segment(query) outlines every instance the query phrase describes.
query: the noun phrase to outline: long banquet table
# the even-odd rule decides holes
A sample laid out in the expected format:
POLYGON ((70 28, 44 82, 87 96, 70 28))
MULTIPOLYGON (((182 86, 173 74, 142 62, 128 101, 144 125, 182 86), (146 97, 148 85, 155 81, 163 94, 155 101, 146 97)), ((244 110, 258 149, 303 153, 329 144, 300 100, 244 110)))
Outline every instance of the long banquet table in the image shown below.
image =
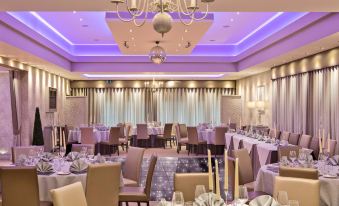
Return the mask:
MULTIPOLYGON (((335 206, 339 204, 339 178, 325 178, 321 176, 319 177, 320 183, 320 194, 321 206, 335 206)), ((274 166, 272 165, 264 165, 259 171, 255 184, 255 191, 260 191, 265 192, 272 195, 273 194, 274 186, 274 177, 278 175, 278 171, 271 170, 268 168, 274 166)), ((339 173, 339 166, 337 166, 338 171, 339 173)))

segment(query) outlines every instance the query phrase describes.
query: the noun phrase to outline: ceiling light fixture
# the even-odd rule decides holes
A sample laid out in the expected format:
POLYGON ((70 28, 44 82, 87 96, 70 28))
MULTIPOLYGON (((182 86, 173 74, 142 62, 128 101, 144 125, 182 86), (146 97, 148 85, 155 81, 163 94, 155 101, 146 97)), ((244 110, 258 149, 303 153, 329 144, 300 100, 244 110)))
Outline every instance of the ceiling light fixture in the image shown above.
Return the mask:
POLYGON ((155 78, 220 78, 224 76, 224 74, 84 74, 82 75, 88 78, 131 78, 136 79, 155 78))
POLYGON ((120 20, 126 22, 133 22, 137 27, 141 27, 145 24, 147 17, 149 13, 156 13, 152 21, 154 30, 159 33, 163 35, 171 30, 172 24, 173 19, 169 13, 178 13, 180 21, 185 25, 190 26, 194 21, 198 21, 206 18, 209 12, 208 4, 215 1, 213 0, 201 0, 202 3, 206 4, 206 11, 202 16, 198 16, 195 14, 199 13, 198 0, 190 0, 190 4, 187 4, 186 0, 129 0, 111 0, 111 3, 116 3, 116 12, 120 20), (122 17, 119 12, 119 5, 125 3, 127 10, 131 17, 127 19, 122 17), (141 23, 136 22, 141 18, 142 19, 141 23))
POLYGON ((149 55, 150 60, 154 63, 157 64, 162 64, 166 59, 166 53, 164 49, 160 46, 159 45, 160 42, 158 41, 156 41, 156 46, 151 49, 149 55))

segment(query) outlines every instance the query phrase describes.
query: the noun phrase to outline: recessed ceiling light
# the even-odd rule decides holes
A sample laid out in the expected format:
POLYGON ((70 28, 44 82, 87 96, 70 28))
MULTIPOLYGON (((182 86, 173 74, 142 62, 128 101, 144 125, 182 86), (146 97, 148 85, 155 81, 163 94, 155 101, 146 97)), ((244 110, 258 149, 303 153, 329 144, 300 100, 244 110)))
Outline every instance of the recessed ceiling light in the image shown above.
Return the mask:
POLYGON ((98 39, 93 39, 93 41, 98 42, 100 40, 98 39))
POLYGON ((236 12, 237 15, 241 14, 239 13, 241 12, 236 12))
POLYGON ((73 14, 76 14, 78 12, 74 11, 73 10, 73 14))
POLYGON ((131 29, 128 31, 131 33, 134 31, 131 29))
POLYGON ((232 18, 229 20, 232 22, 235 20, 232 18))
POLYGON ((217 40, 212 39, 208 41, 212 42, 215 42, 217 40))
POLYGON ((181 44, 179 42, 178 46, 181 47, 181 44))
POLYGON ((89 25, 86 24, 82 25, 82 27, 89 27, 87 26, 89 25))
POLYGON ((136 38, 133 37, 130 39, 134 40, 136 38))
POLYGON ((83 18, 78 19, 81 21, 83 21, 83 18))
POLYGON ((229 28, 231 26, 229 25, 224 25, 223 28, 229 28))
MULTIPOLYGON (((185 29, 185 33, 189 32, 187 31, 189 30, 185 29)), ((338 40, 338 42, 339 42, 339 41, 338 40)))

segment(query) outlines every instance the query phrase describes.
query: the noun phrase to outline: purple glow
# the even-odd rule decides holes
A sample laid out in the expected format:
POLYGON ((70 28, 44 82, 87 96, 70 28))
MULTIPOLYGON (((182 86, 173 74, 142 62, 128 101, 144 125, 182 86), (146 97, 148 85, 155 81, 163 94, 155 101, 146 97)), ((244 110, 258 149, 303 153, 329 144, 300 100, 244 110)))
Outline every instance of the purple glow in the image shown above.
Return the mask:
POLYGON ((224 76, 226 74, 84 74, 82 75, 88 78, 131 78, 135 79, 152 78, 220 78, 224 76))

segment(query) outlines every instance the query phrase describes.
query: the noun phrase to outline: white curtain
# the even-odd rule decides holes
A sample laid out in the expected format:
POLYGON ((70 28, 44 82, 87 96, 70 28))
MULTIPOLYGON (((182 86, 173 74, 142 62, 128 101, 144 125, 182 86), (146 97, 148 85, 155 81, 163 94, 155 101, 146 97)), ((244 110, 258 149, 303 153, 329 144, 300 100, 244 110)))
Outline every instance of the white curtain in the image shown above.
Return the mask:
POLYGON ((309 134, 315 136, 319 136, 319 130, 325 130, 326 138, 329 134, 332 139, 336 139, 339 141, 339 75, 338 66, 334 67, 328 68, 310 72, 273 80, 273 124, 276 123, 279 129, 293 132, 309 134))
POLYGON ((188 125, 196 125, 203 122, 211 122, 216 124, 220 124, 221 118, 221 99, 222 95, 235 95, 235 89, 215 89, 199 88, 195 89, 187 88, 183 88, 181 89, 163 89, 159 91, 157 98, 157 113, 158 121, 163 123, 174 122, 180 122, 185 123, 188 125))
POLYGON ((186 88, 160 89, 155 92, 145 89, 139 89, 127 88, 119 89, 111 88, 99 89, 89 88, 87 89, 73 89, 72 91, 74 96, 89 96, 89 117, 90 123, 103 123, 107 125, 114 125, 120 122, 130 122, 134 124, 154 120, 164 123, 177 122, 181 122, 190 125, 195 125, 201 122, 210 122, 220 124, 220 117, 221 99, 222 95, 235 95, 235 89, 205 89, 207 88, 191 89, 186 88))

